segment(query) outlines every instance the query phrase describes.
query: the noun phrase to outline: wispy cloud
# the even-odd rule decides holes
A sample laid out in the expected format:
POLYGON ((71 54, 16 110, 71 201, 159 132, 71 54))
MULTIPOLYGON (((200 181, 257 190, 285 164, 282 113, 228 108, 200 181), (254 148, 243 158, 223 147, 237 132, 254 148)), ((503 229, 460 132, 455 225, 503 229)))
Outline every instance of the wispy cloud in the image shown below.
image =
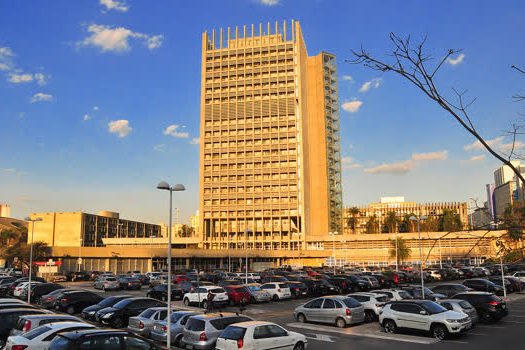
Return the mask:
POLYGON ((412 170, 415 166, 415 162, 411 160, 409 160, 399 163, 395 163, 387 164, 385 163, 377 167, 364 169, 364 172, 368 173, 377 174, 385 173, 394 174, 405 174, 412 170))
POLYGON ((444 150, 444 151, 433 152, 425 153, 413 153, 412 156, 412 160, 419 161, 429 161, 442 160, 446 160, 448 155, 448 151, 444 150))
POLYGON ((377 88, 381 85, 382 79, 380 78, 375 78, 371 80, 366 82, 360 87, 359 92, 366 92, 371 88, 377 88))
POLYGON ((9 175, 15 175, 19 176, 27 174, 26 172, 20 169, 12 168, 2 168, 4 169, 0 169, 0 171, 9 175))
POLYGON ((354 164, 355 160, 353 157, 349 156, 341 158, 342 166, 345 169, 353 169, 360 168, 363 166, 360 164, 355 163, 354 164))
POLYGON ((128 11, 129 7, 124 1, 110 0, 99 0, 100 5, 101 5, 105 6, 104 13, 105 11, 114 10, 124 12, 128 11))
POLYGON ((273 6, 279 4, 280 0, 256 0, 260 3, 267 6, 273 6))
POLYGON ((186 132, 184 132, 176 131, 179 129, 179 125, 176 125, 174 124, 169 126, 163 131, 164 136, 165 135, 167 135, 179 138, 188 138, 189 136, 190 135, 186 132))
POLYGON ((103 52, 108 52, 123 53, 131 50, 131 47, 129 43, 130 39, 136 39, 142 42, 148 49, 153 50, 160 47, 162 45, 163 35, 152 35, 136 32, 123 27, 112 27, 103 25, 91 24, 87 30, 91 34, 83 40, 77 43, 77 47, 94 47, 98 48, 103 52))
POLYGON ((165 151, 165 144, 158 144, 153 147, 153 149, 156 151, 161 152, 165 151))
MULTIPOLYGON (((523 148, 525 145, 524 143, 520 141, 505 143, 504 140, 504 135, 496 138, 485 141, 489 146, 498 151, 507 154, 513 151, 516 151, 523 148)), ((485 150, 485 148, 480 141, 476 141, 471 144, 464 146, 464 150, 468 151, 475 150, 485 150)))
POLYGON ((14 83, 25 83, 33 81, 33 75, 31 74, 25 73, 21 74, 11 73, 9 75, 8 81, 14 83))
POLYGON ((194 144, 195 145, 200 144, 201 141, 200 138, 193 138, 190 142, 190 144, 194 144))
POLYGON ((15 56, 12 50, 8 47, 0 47, 0 71, 8 72, 8 76, 7 80, 12 83, 18 84, 19 83, 27 83, 35 81, 41 86, 45 85, 49 76, 44 75, 43 73, 26 73, 21 69, 16 67, 12 59, 15 56))
POLYGON ((446 61, 448 63, 454 66, 458 64, 462 63, 465 57, 465 54, 461 53, 455 58, 448 57, 446 61))
POLYGON ((114 133, 118 135, 119 138, 123 138, 127 136, 132 129, 129 125, 129 121, 127 120, 118 120, 114 121, 110 121, 108 124, 108 129, 110 133, 114 133))
POLYGON ((341 80, 346 81, 352 81, 354 80, 352 76, 348 75, 343 75, 341 80))
POLYGON ((479 161, 485 159, 486 155, 477 155, 479 156, 474 156, 469 159, 470 162, 474 162, 479 161))
POLYGON ((352 101, 343 103, 342 108, 345 111, 350 113, 354 113, 357 112, 360 108, 362 106, 363 102, 358 100, 356 100, 352 101))
POLYGON ((93 109, 94 111, 98 111, 99 109, 99 107, 98 106, 94 106, 93 109))
POLYGON ((10 71, 13 67, 12 58, 14 55, 13 51, 8 47, 0 47, 0 71, 10 71))
POLYGON ((92 119, 92 117, 87 114, 86 113, 83 117, 83 120, 86 121, 92 119))
POLYGON ((35 93, 31 99, 31 103, 39 102, 43 101, 44 102, 48 102, 53 100, 53 96, 51 94, 39 93, 35 93))

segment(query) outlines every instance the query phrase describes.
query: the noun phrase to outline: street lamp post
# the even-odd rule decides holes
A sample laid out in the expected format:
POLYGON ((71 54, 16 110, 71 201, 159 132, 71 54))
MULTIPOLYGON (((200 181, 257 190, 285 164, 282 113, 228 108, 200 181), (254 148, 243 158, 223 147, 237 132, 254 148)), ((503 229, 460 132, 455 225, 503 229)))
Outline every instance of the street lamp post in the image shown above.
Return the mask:
POLYGON ((150 248, 150 252, 151 268, 151 272, 153 272, 153 250, 152 252, 153 246, 153 238, 156 238, 156 235, 151 235, 150 237, 151 239, 150 248))
POLYGON ((246 253, 245 276, 245 283, 248 284, 248 248, 247 244, 248 240, 248 233, 250 232, 254 232, 250 229, 246 229, 244 230, 245 236, 245 247, 246 253))
POLYGON ((398 266, 398 240, 399 234, 394 234, 393 236, 395 239, 395 251, 396 267, 396 272, 398 272, 399 271, 398 266))
POLYGON ((42 221, 43 219, 39 217, 32 219, 28 216, 25 220, 31 222, 32 226, 31 233, 30 254, 30 255, 28 282, 27 302, 30 303, 31 289, 32 269, 33 248, 34 228, 34 222, 38 221, 42 221))
POLYGON ((335 249, 335 235, 339 234, 338 233, 337 231, 333 232, 329 232, 329 236, 330 234, 332 236, 333 244, 332 249, 333 265, 333 269, 334 275, 336 272, 336 266, 335 249))
POLYGON ((231 257, 230 244, 232 243, 230 243, 233 239, 230 237, 228 237, 228 272, 231 273, 231 257))
POLYGON ((171 287, 172 283, 171 268, 171 260, 172 256, 171 251, 172 235, 172 193, 175 191, 185 191, 185 186, 181 184, 177 184, 171 187, 167 182, 163 181, 157 185, 157 189, 164 190, 168 190, 170 194, 169 215, 168 243, 168 272, 167 309, 167 336, 166 340, 168 349, 170 348, 171 338, 171 287))
POLYGON ((422 220, 426 220, 427 216, 424 215, 418 218, 416 216, 412 216, 408 219, 412 221, 417 221, 418 233, 419 246, 420 256, 420 273, 421 281, 422 295, 422 299, 425 299, 423 271, 422 248, 420 230, 420 221, 422 220))

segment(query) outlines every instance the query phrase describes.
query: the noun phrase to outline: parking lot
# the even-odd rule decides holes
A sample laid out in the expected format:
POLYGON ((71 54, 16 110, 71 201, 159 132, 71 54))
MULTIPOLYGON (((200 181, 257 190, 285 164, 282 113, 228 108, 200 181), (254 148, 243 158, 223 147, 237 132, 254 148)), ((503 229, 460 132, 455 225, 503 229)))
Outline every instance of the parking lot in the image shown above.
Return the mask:
MULTIPOLYGON (((293 316, 293 312, 296 307, 306 302, 307 299, 296 299, 258 304, 250 304, 247 308, 247 315, 255 319, 274 322, 279 324, 290 330, 304 334, 309 339, 308 349, 325 350, 328 345, 332 349, 386 349, 396 349, 419 348, 423 347, 431 349, 467 348, 486 349, 490 348, 513 349, 523 348, 523 339, 521 333, 525 328, 525 293, 513 293, 506 298, 509 311, 509 315, 499 322, 491 324, 478 324, 465 335, 454 337, 441 342, 425 334, 401 332, 393 335, 385 333, 377 322, 367 323, 340 329, 334 326, 309 323, 298 323, 293 316)), ((72 282, 64 284, 92 291, 102 295, 122 295, 145 296, 148 288, 144 287, 139 291, 108 291, 104 292, 93 288, 91 282, 72 282)), ((177 309, 188 309, 203 310, 193 307, 187 307, 180 301, 173 301, 172 306, 177 309)), ((227 306, 221 311, 239 312, 238 307, 227 306)), ((431 288, 436 283, 427 285, 431 288)))

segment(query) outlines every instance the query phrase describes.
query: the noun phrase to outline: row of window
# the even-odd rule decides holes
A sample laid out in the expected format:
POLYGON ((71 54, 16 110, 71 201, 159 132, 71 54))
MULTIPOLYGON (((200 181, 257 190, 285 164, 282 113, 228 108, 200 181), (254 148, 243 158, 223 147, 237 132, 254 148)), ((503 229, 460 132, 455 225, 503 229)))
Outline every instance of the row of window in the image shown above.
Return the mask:
MULTIPOLYGON (((254 186, 247 186, 245 192, 243 187, 238 187, 243 189, 241 191, 237 191, 237 187, 222 187, 204 188, 204 194, 232 193, 261 193, 278 192, 297 191, 297 185, 293 184, 289 185, 276 185, 254 186), (226 190, 226 192, 222 191, 226 190)), ((221 182, 228 181, 243 181, 245 177, 249 181, 255 180, 255 181, 263 179, 261 175, 249 175, 245 176, 242 175, 238 176, 221 176, 221 182)), ((217 182, 219 177, 214 177, 214 179, 217 178, 217 182)))
POLYGON ((295 94, 295 91, 289 91, 287 92, 279 92, 259 94, 242 96, 235 96, 216 98, 212 98, 206 95, 205 104, 213 104, 234 102, 241 101, 249 101, 268 100, 271 98, 284 98, 296 95, 295 94))
MULTIPOLYGON (((237 164, 237 169, 252 169, 271 168, 275 168, 275 169, 287 167, 294 167, 298 166, 296 161, 275 161, 271 162, 267 162, 263 162, 247 163, 242 162, 237 164)), ((205 165, 204 168, 205 171, 212 171, 210 170, 216 171, 229 169, 229 165, 223 164, 221 165, 205 165)), ((233 159, 237 159, 237 157, 233 157, 233 159)))
MULTIPOLYGON (((291 209, 271 210, 267 209, 265 210, 249 210, 227 211, 204 211, 204 218, 215 218, 238 217, 248 218, 252 217, 271 216, 298 216, 298 209, 291 209)), ((236 221, 229 221, 233 224, 236 221)), ((258 227, 257 230, 261 230, 258 227)))
POLYGON ((233 130, 227 130, 211 132, 212 131, 206 131, 205 134, 206 137, 230 136, 253 135, 264 135, 269 133, 288 132, 294 132, 298 129, 294 126, 289 126, 283 125, 285 126, 278 126, 266 127, 240 128, 233 130))
POLYGON ((220 94, 218 93, 237 92, 246 90, 257 89, 264 89, 284 87, 295 87, 294 79, 289 80, 282 79, 278 82, 262 82, 264 83, 247 81, 243 83, 229 86, 225 86, 214 88, 206 88, 205 91, 207 94, 211 93, 220 94))
MULTIPOLYGON (((272 46, 266 47, 247 47, 242 49, 234 50, 236 49, 225 50, 221 52, 207 53, 206 58, 207 62, 219 61, 224 60, 228 58, 241 58, 245 57, 247 58, 252 57, 256 58, 262 56, 281 54, 287 53, 289 54, 294 52, 293 44, 290 43, 285 46, 285 44, 280 44, 279 47, 272 46)), ((248 44, 250 39, 246 39, 248 44)), ((240 43, 239 39, 235 39, 240 43)))
POLYGON ((271 150, 253 151, 239 152, 221 153, 223 154, 217 153, 204 153, 204 159, 207 160, 231 159, 240 158, 263 157, 278 156, 296 156, 297 154, 296 149, 284 149, 282 150, 271 150))
POLYGON ((283 137, 279 138, 266 139, 262 139, 250 140, 252 139, 245 140, 241 140, 225 142, 206 142, 204 149, 211 149, 231 147, 257 146, 274 144, 274 145, 286 143, 294 144, 298 143, 296 137, 283 137))
POLYGON ((252 79, 277 78, 282 77, 280 78, 288 77, 287 79, 294 76, 295 71, 293 66, 283 66, 280 70, 268 68, 272 71, 262 71, 262 68, 259 68, 255 71, 242 71, 236 70, 233 75, 232 72, 227 71, 223 72, 206 72, 205 77, 205 82, 207 83, 218 82, 218 79, 223 82, 224 82, 242 79, 252 79))
MULTIPOLYGON (((237 127, 237 129, 244 130, 250 128, 254 128, 259 126, 255 124, 266 123, 274 123, 278 122, 282 123, 288 121, 293 121, 295 126, 295 121, 296 117, 295 114, 282 115, 278 116, 263 116, 255 117, 247 116, 244 118, 245 115, 239 115, 240 118, 235 118, 235 109, 231 107, 230 112, 231 115, 229 120, 225 120, 205 121, 205 127, 216 126, 230 126, 230 129, 237 127)), ((229 116, 225 115, 226 111, 223 111, 223 118, 229 116)), ((207 111, 206 116, 212 111, 207 111)), ((251 106, 254 110, 256 106, 251 106)), ((258 108, 262 108, 259 105, 258 108)))
POLYGON ((265 197, 263 198, 236 199, 232 199, 226 200, 224 199, 220 200, 216 199, 212 200, 204 200, 204 206, 212 206, 221 205, 225 206, 229 205, 233 206, 238 205, 247 205, 270 204, 285 204, 292 203, 292 204, 297 202, 297 197, 265 197))
MULTIPOLYGON (((296 178, 296 173, 292 172, 293 173, 279 173, 265 174, 261 174, 263 180, 295 180, 296 178)), ((204 182, 207 183, 211 183, 212 181, 212 177, 210 176, 205 176, 204 178, 204 182)), ((237 188, 237 192, 244 192, 244 188, 242 187, 234 187, 237 188)), ((218 176, 214 176, 213 178, 213 182, 218 182, 219 177, 218 176)), ((232 169, 230 166, 228 169, 232 169)))
POLYGON ((239 60, 223 61, 222 64, 206 65, 206 72, 214 72, 232 70, 259 68, 272 67, 281 67, 293 65, 293 57, 287 57, 289 58, 281 57, 274 57, 270 58, 266 58, 243 60, 239 60))

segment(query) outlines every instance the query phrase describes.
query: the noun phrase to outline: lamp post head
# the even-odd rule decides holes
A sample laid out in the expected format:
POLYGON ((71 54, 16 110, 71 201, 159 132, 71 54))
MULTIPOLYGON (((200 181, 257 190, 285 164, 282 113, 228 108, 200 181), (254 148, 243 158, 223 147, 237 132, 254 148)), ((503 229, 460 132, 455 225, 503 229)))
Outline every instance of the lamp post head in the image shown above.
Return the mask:
POLYGON ((410 216, 409 220, 412 221, 418 221, 418 218, 414 216, 410 216))
POLYGON ((183 191, 185 190, 185 186, 181 184, 177 184, 173 186, 172 189, 174 191, 183 191))
POLYGON ((34 218, 36 219, 31 219, 30 217, 26 217, 25 220, 26 221, 32 222, 33 220, 33 222, 36 221, 42 221, 44 220, 40 217, 34 218))
POLYGON ((168 183, 164 181, 163 181, 159 183, 156 188, 162 190, 170 190, 170 187, 168 183))
POLYGON ((425 220, 429 218, 425 215, 424 215, 420 217, 420 220, 425 220))

